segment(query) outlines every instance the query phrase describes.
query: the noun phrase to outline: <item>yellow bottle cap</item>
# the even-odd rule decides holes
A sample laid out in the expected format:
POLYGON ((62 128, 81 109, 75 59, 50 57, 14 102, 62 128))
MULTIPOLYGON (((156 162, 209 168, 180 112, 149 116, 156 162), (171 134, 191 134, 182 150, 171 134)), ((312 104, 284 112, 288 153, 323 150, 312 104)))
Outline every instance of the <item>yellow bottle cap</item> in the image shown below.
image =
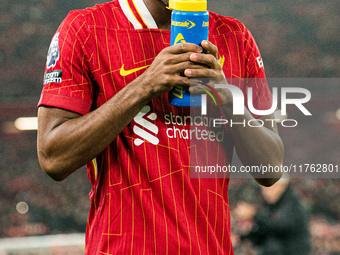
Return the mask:
POLYGON ((195 12, 206 11, 207 9, 207 1, 205 0, 169 0, 169 9, 173 10, 184 11, 190 11, 195 12))

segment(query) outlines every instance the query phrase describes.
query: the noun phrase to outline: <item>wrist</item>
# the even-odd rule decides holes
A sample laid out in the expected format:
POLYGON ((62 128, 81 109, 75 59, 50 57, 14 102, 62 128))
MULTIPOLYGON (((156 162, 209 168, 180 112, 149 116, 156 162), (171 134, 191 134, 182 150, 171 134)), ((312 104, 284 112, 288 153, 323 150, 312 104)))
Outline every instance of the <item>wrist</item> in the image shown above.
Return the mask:
POLYGON ((145 79, 142 74, 141 76, 138 77, 133 81, 129 84, 134 89, 133 93, 138 97, 139 97, 141 101, 144 105, 148 103, 154 96, 154 92, 150 83, 150 80, 148 83, 148 79, 145 79))
POLYGON ((233 113, 233 107, 232 103, 228 102, 229 103, 223 103, 222 107, 224 115, 226 116, 224 117, 231 118, 234 116, 233 113))

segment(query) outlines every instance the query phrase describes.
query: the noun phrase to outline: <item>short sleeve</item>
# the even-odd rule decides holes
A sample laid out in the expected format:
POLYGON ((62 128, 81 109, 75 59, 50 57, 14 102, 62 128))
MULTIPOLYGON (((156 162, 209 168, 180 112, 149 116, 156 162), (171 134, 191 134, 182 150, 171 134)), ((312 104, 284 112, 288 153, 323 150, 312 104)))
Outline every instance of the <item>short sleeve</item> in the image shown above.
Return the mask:
MULTIPOLYGON (((258 110, 267 110, 271 108, 273 99, 268 85, 265 73, 263 61, 258 47, 256 43, 254 38, 248 29, 244 27, 243 36, 243 45, 245 57, 245 81, 244 92, 245 98, 248 98, 248 88, 252 88, 252 100, 254 108, 258 110)), ((254 114, 252 115, 256 118, 261 117, 254 114)), ((248 102, 245 102, 248 109, 248 102)))
POLYGON ((81 13, 74 12, 70 12, 61 24, 54 36, 49 47, 44 76, 43 87, 40 99, 38 106, 47 106, 59 108, 76 112, 82 114, 89 112, 92 104, 93 96, 93 88, 91 80, 91 73, 89 65, 89 57, 90 55, 88 42, 90 37, 87 27, 86 21, 81 13))

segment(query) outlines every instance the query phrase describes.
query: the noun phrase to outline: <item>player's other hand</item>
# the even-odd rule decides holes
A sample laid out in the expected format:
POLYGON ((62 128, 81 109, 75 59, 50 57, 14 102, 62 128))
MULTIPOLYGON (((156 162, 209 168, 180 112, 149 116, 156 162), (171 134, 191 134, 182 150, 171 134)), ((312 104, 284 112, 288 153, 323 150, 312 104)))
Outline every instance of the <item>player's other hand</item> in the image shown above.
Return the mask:
POLYGON ((204 49, 207 50, 207 54, 201 53, 192 53, 190 56, 190 60, 195 63, 198 64, 206 66, 207 68, 194 69, 192 68, 187 68, 184 73, 187 77, 204 78, 210 78, 221 79, 219 78, 225 79, 224 74, 222 70, 222 67, 218 60, 218 50, 217 46, 216 46, 210 42, 205 40, 203 40, 201 44, 204 49))
POLYGON ((198 54, 202 52, 202 48, 196 44, 188 43, 181 43, 166 48, 161 51, 156 57, 153 62, 150 66, 142 75, 137 78, 140 84, 143 84, 145 91, 150 94, 150 98, 153 98, 171 90, 175 85, 190 86, 190 81, 189 77, 185 77, 183 74, 186 69, 195 70, 199 68, 203 68, 199 63, 195 63, 189 59, 192 54, 198 54))
MULTIPOLYGON (((184 71, 185 75, 190 78, 208 78, 209 82, 207 84, 213 87, 217 84, 227 84, 227 82, 223 72, 222 67, 218 60, 218 49, 215 45, 208 41, 203 40, 201 44, 203 48, 207 51, 207 54, 201 53, 192 53, 190 56, 190 60, 198 65, 204 66, 207 68, 189 68, 184 71)), ((216 90, 220 97, 223 105, 229 109, 232 105, 232 95, 229 89, 216 89, 216 90)), ((193 85, 189 90, 192 93, 202 93, 202 90, 193 85)), ((197 85, 201 87, 204 85, 197 85)))

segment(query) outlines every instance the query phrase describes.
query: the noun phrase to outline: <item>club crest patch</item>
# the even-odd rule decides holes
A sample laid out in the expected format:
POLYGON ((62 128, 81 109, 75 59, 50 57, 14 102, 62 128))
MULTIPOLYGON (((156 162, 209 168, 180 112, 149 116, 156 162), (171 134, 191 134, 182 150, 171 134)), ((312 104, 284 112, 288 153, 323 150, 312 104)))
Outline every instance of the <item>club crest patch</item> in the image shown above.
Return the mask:
POLYGON ((55 66, 57 61, 59 60, 60 53, 59 50, 59 41, 58 36, 59 38, 59 33, 57 33, 53 38, 50 45, 48 52, 47 61, 46 65, 47 69, 48 69, 55 66))

